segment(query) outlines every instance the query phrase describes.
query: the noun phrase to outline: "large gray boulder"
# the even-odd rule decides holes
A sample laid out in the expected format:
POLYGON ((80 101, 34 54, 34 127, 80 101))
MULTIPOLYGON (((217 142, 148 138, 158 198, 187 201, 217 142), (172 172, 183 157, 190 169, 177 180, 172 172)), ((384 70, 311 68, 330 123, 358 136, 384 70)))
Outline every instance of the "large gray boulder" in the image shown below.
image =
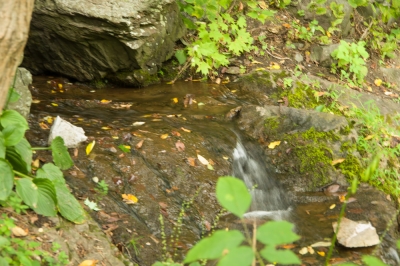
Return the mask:
POLYGON ((15 102, 11 103, 8 103, 7 108, 8 109, 16 110, 17 111, 26 118, 28 118, 30 112, 30 108, 32 101, 32 96, 28 86, 32 83, 32 75, 27 69, 23 68, 18 68, 16 72, 16 76, 12 79, 14 84, 10 84, 19 95, 19 99, 15 102), (14 82, 15 79, 15 84, 14 82))
POLYGON ((184 26, 180 18, 179 9, 175 1, 169 0, 154 1, 150 0, 98 0, 94 1, 74 0, 36 0, 34 9, 29 38, 25 51, 23 65, 35 74, 50 72, 70 77, 82 81, 97 80, 107 78, 115 80, 130 86, 143 86, 156 82, 156 77, 159 65, 173 55, 174 44, 184 33, 184 26))

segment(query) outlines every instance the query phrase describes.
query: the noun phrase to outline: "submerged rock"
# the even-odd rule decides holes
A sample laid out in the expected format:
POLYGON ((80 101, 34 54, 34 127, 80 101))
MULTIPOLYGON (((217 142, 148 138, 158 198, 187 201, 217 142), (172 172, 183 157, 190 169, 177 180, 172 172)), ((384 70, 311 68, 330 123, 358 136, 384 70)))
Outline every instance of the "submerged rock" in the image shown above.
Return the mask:
POLYGON ((372 226, 370 222, 360 221, 356 222, 349 219, 343 217, 341 221, 339 230, 337 233, 337 222, 333 222, 332 225, 334 230, 337 234, 337 239, 340 244, 346 247, 352 248, 359 247, 366 247, 376 245, 380 243, 379 237, 377 233, 375 227, 372 226))
POLYGON ((141 86, 157 82, 157 71, 162 62, 170 58, 174 52, 174 43, 184 34, 184 27, 179 15, 179 9, 176 2, 167 0, 154 2, 143 0, 139 1, 131 0, 121 1, 113 0, 83 1, 61 0, 37 0, 35 4, 28 41, 25 49, 23 65, 36 74, 47 72, 58 73, 82 81, 98 80, 108 78, 127 85, 136 86, 141 86))

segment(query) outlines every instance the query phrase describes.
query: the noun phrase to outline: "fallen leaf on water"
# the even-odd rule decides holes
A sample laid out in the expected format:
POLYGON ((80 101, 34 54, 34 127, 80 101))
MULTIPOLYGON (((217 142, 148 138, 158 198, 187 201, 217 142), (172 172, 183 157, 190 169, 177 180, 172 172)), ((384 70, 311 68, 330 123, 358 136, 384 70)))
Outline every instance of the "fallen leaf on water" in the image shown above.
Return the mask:
POLYGON ((374 82, 374 84, 377 86, 381 86, 383 81, 382 80, 378 78, 379 79, 375 79, 374 82))
POLYGON ((344 158, 340 158, 340 159, 333 160, 331 163, 332 167, 333 166, 337 164, 342 163, 345 159, 344 158))
POLYGON ((334 209, 336 206, 336 204, 332 204, 329 208, 330 209, 334 209))
POLYGON ((331 244, 331 242, 325 241, 323 242, 317 242, 311 245, 311 247, 329 247, 331 244))
POLYGON ((172 99, 174 103, 178 103, 178 97, 177 99, 176 97, 172 99))
POLYGON ((197 157, 200 162, 204 165, 208 165, 209 163, 207 159, 206 159, 202 156, 198 154, 197 157))
POLYGON ((213 166, 210 164, 208 164, 207 167, 207 169, 212 170, 214 170, 213 166))
POLYGON ((50 124, 54 123, 53 122, 53 117, 51 116, 47 116, 42 119, 46 121, 50 124))
POLYGON ((187 159, 189 163, 190 166, 196 166, 195 160, 196 159, 192 157, 188 157, 187 159))
POLYGON ((338 197, 340 202, 343 202, 341 203, 345 202, 346 196, 344 195, 339 195, 338 197))
POLYGON ((308 246, 307 249, 310 254, 314 254, 315 253, 314 249, 310 246, 308 246))
POLYGON ((228 160, 230 158, 227 156, 223 156, 224 161, 225 160, 228 160))
POLYGON ((134 195, 130 194, 123 194, 121 195, 122 197, 124 202, 126 202, 128 204, 134 204, 138 202, 137 196, 136 198, 134 195))
POLYGON ((32 103, 36 104, 41 102, 40 101, 40 100, 35 99, 31 101, 33 102, 32 103))
POLYGON ((11 227, 12 234, 15 236, 20 237, 27 236, 28 232, 29 231, 26 231, 20 227, 16 226, 12 228, 11 227))
POLYGON ((169 134, 163 134, 159 137, 162 139, 164 139, 168 138, 169 134))
POLYGON ((160 207, 165 210, 165 208, 166 210, 168 206, 167 203, 163 202, 159 202, 160 207))
POLYGON ((318 254, 323 257, 325 256, 325 252, 323 251, 317 251, 318 254))
POLYGON ((277 146, 280 145, 281 141, 273 141, 275 142, 271 142, 268 146, 269 149, 273 149, 277 146))
POLYGON ((145 122, 137 121, 139 122, 135 122, 131 125, 134 126, 140 126, 144 124, 145 124, 145 122))
POLYGON ((182 135, 180 133, 176 131, 172 131, 171 134, 178 137, 182 135))
POLYGON ((82 262, 78 265, 81 266, 96 266, 96 265, 98 261, 99 260, 86 260, 82 262))
POLYGON ((57 107, 59 105, 56 103, 51 103, 51 105, 57 107))
POLYGON ((307 247, 303 247, 303 248, 299 250, 299 254, 304 255, 308 253, 308 248, 307 247))
POLYGON ((92 141, 92 142, 87 145, 86 150, 86 154, 89 155, 93 149, 93 148, 95 145, 95 140, 92 141))
POLYGON ((185 150, 185 146, 184 143, 179 140, 175 143, 175 145, 178 151, 183 151, 185 150))
POLYGON ((39 126, 43 129, 49 129, 48 125, 47 124, 46 125, 43 121, 39 123, 39 126))
POLYGON ((136 149, 140 149, 142 146, 144 142, 144 140, 139 141, 136 145, 135 144, 136 149))
POLYGON ((100 128, 104 130, 108 130, 112 129, 112 128, 108 126, 105 126, 103 127, 100 128))
POLYGON ((103 100, 99 101, 102 103, 100 104, 108 104, 112 102, 112 100, 101 99, 103 100))
POLYGON ((63 87, 63 85, 59 83, 58 85, 57 83, 58 88, 61 90, 63 87))
POLYGON ((192 131, 183 127, 181 127, 181 131, 182 130, 189 133, 192 131))
POLYGON ((174 81, 170 81, 170 82, 165 83, 169 85, 175 84, 174 83, 174 81))

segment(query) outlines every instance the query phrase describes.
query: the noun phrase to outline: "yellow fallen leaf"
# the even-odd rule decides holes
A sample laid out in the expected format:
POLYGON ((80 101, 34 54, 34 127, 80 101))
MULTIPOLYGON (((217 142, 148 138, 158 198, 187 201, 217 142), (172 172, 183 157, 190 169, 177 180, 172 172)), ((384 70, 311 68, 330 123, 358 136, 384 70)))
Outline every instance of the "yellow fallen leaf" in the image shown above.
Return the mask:
POLYGON ((165 139, 168 138, 169 134, 165 133, 167 134, 163 134, 159 137, 161 137, 161 139, 165 139))
POLYGON ((299 254, 304 255, 308 253, 308 248, 307 247, 303 247, 303 248, 299 250, 299 254))
POLYGON ((263 64, 263 63, 256 60, 254 60, 250 63, 255 64, 263 64))
POLYGON ((181 131, 182 130, 189 133, 192 131, 183 127, 181 127, 181 131))
POLYGON ((310 254, 314 254, 315 253, 314 249, 310 246, 308 246, 307 249, 310 254))
POLYGON ((174 103, 178 103, 178 97, 177 99, 176 97, 172 99, 174 103))
POLYGON ((54 123, 53 122, 53 117, 49 116, 45 116, 47 117, 44 117, 44 120, 48 122, 50 124, 54 123))
POLYGON ((57 107, 59 105, 56 103, 51 103, 51 105, 57 107))
POLYGON ((55 94, 57 92, 55 90, 51 90, 51 93, 55 94))
POLYGON ((342 163, 345 159, 344 158, 340 158, 340 159, 333 160, 331 163, 332 167, 333 166, 337 164, 342 163))
POLYGON ((202 156, 198 154, 197 157, 200 162, 204 165, 208 165, 209 163, 207 159, 206 159, 202 156))
POLYGON ((227 156, 223 156, 224 161, 225 160, 228 160, 230 158, 227 156))
POLYGON ((33 161, 31 165, 32 165, 32 167, 37 169, 37 167, 38 169, 40 165, 40 161, 41 160, 37 159, 33 161))
POLYGON ((99 260, 86 260, 82 262, 78 265, 81 266, 96 266, 96 265, 98 261, 99 260))
POLYGON ((339 196, 339 201, 343 203, 343 201, 344 203, 346 199, 346 195, 339 195, 338 198, 339 196))
POLYGON ((131 146, 127 145, 123 145, 124 148, 130 150, 131 150, 131 146))
POLYGON ((325 252, 323 251, 317 251, 318 254, 323 257, 325 256, 325 252))
POLYGON ((101 127, 101 129, 105 130, 109 130, 112 128, 108 126, 103 126, 105 127, 101 127))
POLYGON ((40 101, 40 100, 35 99, 31 101, 33 102, 32 103, 36 104, 41 102, 40 101))
POLYGON ((95 145, 95 140, 92 141, 92 142, 87 145, 86 150, 86 154, 89 155, 93 149, 95 145))
POLYGON ((165 83, 168 84, 170 85, 175 83, 173 82, 175 81, 170 81, 170 82, 165 83))
POLYGON ((326 34, 329 39, 331 37, 331 33, 328 31, 327 30, 326 34))
POLYGON ((383 81, 380 79, 376 79, 375 78, 374 83, 376 86, 381 86, 383 81))
POLYGON ((275 147, 280 145, 281 141, 273 141, 275 142, 271 142, 268 146, 269 149, 274 149, 275 147))
POLYGON ((271 62, 269 67, 267 68, 270 69, 275 70, 279 70, 281 68, 280 65, 274 62, 271 62))
POLYGON ((61 90, 63 87, 63 85, 59 83, 58 86, 59 89, 61 90))
POLYGON ((121 195, 122 197, 124 202, 128 204, 134 204, 138 202, 137 196, 136 198, 134 195, 130 194, 123 194, 121 195))
POLYGON ((112 138, 117 140, 118 139, 120 138, 117 136, 112 136, 112 138))
POLYGON ((329 208, 330 209, 334 209, 336 206, 336 204, 332 204, 329 208))
POLYGON ((111 100, 102 99, 101 102, 103 104, 107 104, 113 101, 111 100))

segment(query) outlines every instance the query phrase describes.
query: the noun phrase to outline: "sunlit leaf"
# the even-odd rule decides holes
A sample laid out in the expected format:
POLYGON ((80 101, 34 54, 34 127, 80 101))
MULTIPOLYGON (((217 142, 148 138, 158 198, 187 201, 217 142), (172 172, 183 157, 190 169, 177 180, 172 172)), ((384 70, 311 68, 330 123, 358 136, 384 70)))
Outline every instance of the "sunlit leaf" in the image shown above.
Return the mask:
POLYGON ((95 145, 95 144, 96 143, 94 139, 92 142, 87 145, 86 150, 86 154, 89 155, 93 149, 95 145))
POLYGON ((214 170, 213 166, 210 164, 208 164, 207 167, 207 169, 212 170, 214 170))
POLYGON ((336 206, 336 204, 332 204, 329 208, 330 209, 334 209, 336 206))
POLYGON ((103 100, 99 101, 102 103, 100 104, 108 104, 112 102, 112 100, 101 99, 103 100))
POLYGON ((85 205, 89 207, 89 209, 93 210, 94 211, 99 211, 102 209, 98 208, 98 207, 97 203, 93 201, 90 201, 87 197, 86 200, 84 202, 85 205))
POLYGON ((318 254, 323 257, 325 257, 325 252, 323 251, 317 251, 317 255, 318 254))
POLYGON ((381 86, 383 81, 380 79, 376 79, 375 78, 374 83, 376 86, 381 86))
POLYGON ((134 204, 138 202, 138 201, 137 197, 131 194, 123 194, 121 195, 122 197, 124 202, 128 204, 134 204))
POLYGON ((169 134, 165 133, 167 134, 163 134, 159 137, 162 139, 167 139, 169 136, 169 134))
POLYGON ((113 129, 109 126, 104 126, 100 128, 104 130, 108 130, 113 129))
POLYGON ((269 149, 274 149, 275 147, 280 145, 281 141, 273 141, 275 142, 271 142, 268 146, 269 149))
POLYGON ((140 126, 144 124, 145 124, 145 122, 137 121, 139 122, 135 122, 131 125, 134 126, 140 126))
POLYGON ((51 105, 57 107, 59 105, 56 103, 51 103, 51 105))
POLYGON ((340 158, 340 159, 333 160, 331 163, 332 167, 333 166, 337 164, 341 163, 346 160, 344 158, 340 158))
POLYGON ((246 186, 242 180, 232 177, 226 176, 219 178, 216 187, 216 192, 217 198, 220 204, 229 211, 241 218, 246 211, 247 211, 250 206, 251 202, 251 196, 246 186))
POLYGON ((82 262, 78 265, 81 266, 96 266, 96 265, 98 261, 99 260, 86 260, 82 262))
POLYGON ((182 130, 189 133, 192 131, 183 127, 181 127, 181 131, 182 130))
POLYGON ((172 99, 174 103, 178 103, 178 97, 177 99, 176 97, 172 99))
POLYGON ((198 154, 197 157, 200 162, 204 165, 208 165, 209 163, 207 159, 206 159, 202 156, 198 154))

